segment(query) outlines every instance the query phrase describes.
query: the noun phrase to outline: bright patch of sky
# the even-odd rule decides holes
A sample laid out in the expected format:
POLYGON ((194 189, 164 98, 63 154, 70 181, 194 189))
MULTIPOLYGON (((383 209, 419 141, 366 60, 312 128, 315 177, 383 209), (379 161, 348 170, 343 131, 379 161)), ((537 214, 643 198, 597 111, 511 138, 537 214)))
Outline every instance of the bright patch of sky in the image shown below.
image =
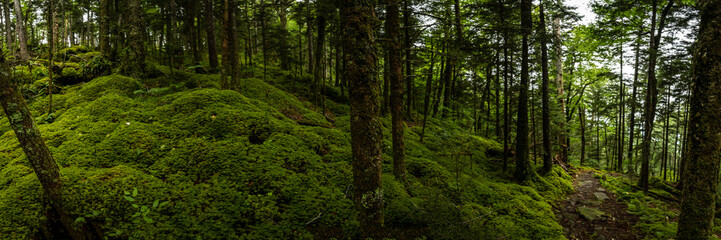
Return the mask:
POLYGON ((576 12, 583 17, 579 24, 586 24, 590 23, 594 21, 596 17, 596 14, 592 11, 591 4, 592 0, 566 0, 565 3, 570 6, 576 7, 576 12))

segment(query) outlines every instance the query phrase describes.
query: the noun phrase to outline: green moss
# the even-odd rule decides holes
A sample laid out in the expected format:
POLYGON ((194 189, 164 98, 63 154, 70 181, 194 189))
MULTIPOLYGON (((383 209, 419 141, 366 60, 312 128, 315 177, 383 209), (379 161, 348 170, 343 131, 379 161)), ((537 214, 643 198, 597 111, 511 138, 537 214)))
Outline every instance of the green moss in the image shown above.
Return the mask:
MULTIPOLYGON (((113 239, 312 239, 311 228, 343 233, 335 237, 353 238, 358 224, 357 213, 352 201, 352 162, 348 106, 328 100, 328 106, 335 115, 333 124, 311 104, 292 94, 288 73, 271 69, 268 82, 245 78, 242 91, 218 90, 217 75, 193 74, 157 66, 166 75, 138 81, 118 75, 102 77, 83 84, 66 87, 62 94, 53 94, 54 110, 51 121, 39 121, 47 118, 47 96, 41 95, 30 102, 30 108, 38 121, 40 130, 61 169, 68 211, 86 221, 101 223, 101 229, 113 239), (172 89, 156 94, 148 94, 154 87, 172 89), (272 84, 283 84, 283 90, 272 84)), ((547 176, 536 176, 524 186, 509 182, 498 169, 498 160, 492 152, 500 150, 500 144, 467 133, 458 123, 431 118, 429 122, 424 141, 420 143, 420 128, 415 126, 406 131, 408 182, 399 182, 391 175, 390 118, 384 118, 384 193, 387 226, 400 229, 413 229, 430 238, 473 239, 562 239, 561 227, 555 221, 549 202, 570 189, 570 177, 557 168, 547 176), (469 153, 457 158, 443 154, 469 153)), ((45 223, 42 194, 7 121, 0 121, 0 218, 0 236, 25 240, 34 236, 45 223)))

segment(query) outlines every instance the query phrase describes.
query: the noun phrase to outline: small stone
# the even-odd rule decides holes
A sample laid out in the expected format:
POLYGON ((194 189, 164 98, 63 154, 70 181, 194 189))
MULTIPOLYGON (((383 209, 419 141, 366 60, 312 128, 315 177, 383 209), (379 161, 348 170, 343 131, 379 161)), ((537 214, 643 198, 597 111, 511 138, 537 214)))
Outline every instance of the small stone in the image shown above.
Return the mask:
POLYGON ((583 206, 577 208, 578 213, 584 218, 587 220, 591 221, 595 220, 606 214, 604 212, 595 208, 591 208, 583 206))
POLYGON ((596 190, 600 192, 604 192, 607 190, 601 187, 600 187, 596 190))
POLYGON ((607 199, 609 199, 609 198, 605 193, 601 192, 598 192, 594 193, 595 196, 598 200, 603 201, 607 199))

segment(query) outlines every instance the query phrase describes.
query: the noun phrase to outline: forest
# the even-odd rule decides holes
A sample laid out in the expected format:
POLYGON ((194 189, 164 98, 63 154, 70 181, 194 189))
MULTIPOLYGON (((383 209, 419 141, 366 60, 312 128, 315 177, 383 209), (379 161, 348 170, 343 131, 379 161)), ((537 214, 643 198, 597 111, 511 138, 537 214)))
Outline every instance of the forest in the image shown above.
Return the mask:
POLYGON ((0 0, 0 203, 0 239, 571 239, 721 239, 721 172, 721 0, 177 0, 0 0))

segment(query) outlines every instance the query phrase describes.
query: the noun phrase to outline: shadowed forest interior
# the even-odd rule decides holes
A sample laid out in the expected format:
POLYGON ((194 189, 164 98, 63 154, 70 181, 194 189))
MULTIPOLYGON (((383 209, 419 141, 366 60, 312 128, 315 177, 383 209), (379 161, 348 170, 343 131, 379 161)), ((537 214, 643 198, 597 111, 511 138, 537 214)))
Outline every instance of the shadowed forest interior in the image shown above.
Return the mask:
POLYGON ((582 239, 720 239, 721 209, 718 200, 721 152, 721 0, 135 0, 0 0, 0 159, 0 239, 582 239))

